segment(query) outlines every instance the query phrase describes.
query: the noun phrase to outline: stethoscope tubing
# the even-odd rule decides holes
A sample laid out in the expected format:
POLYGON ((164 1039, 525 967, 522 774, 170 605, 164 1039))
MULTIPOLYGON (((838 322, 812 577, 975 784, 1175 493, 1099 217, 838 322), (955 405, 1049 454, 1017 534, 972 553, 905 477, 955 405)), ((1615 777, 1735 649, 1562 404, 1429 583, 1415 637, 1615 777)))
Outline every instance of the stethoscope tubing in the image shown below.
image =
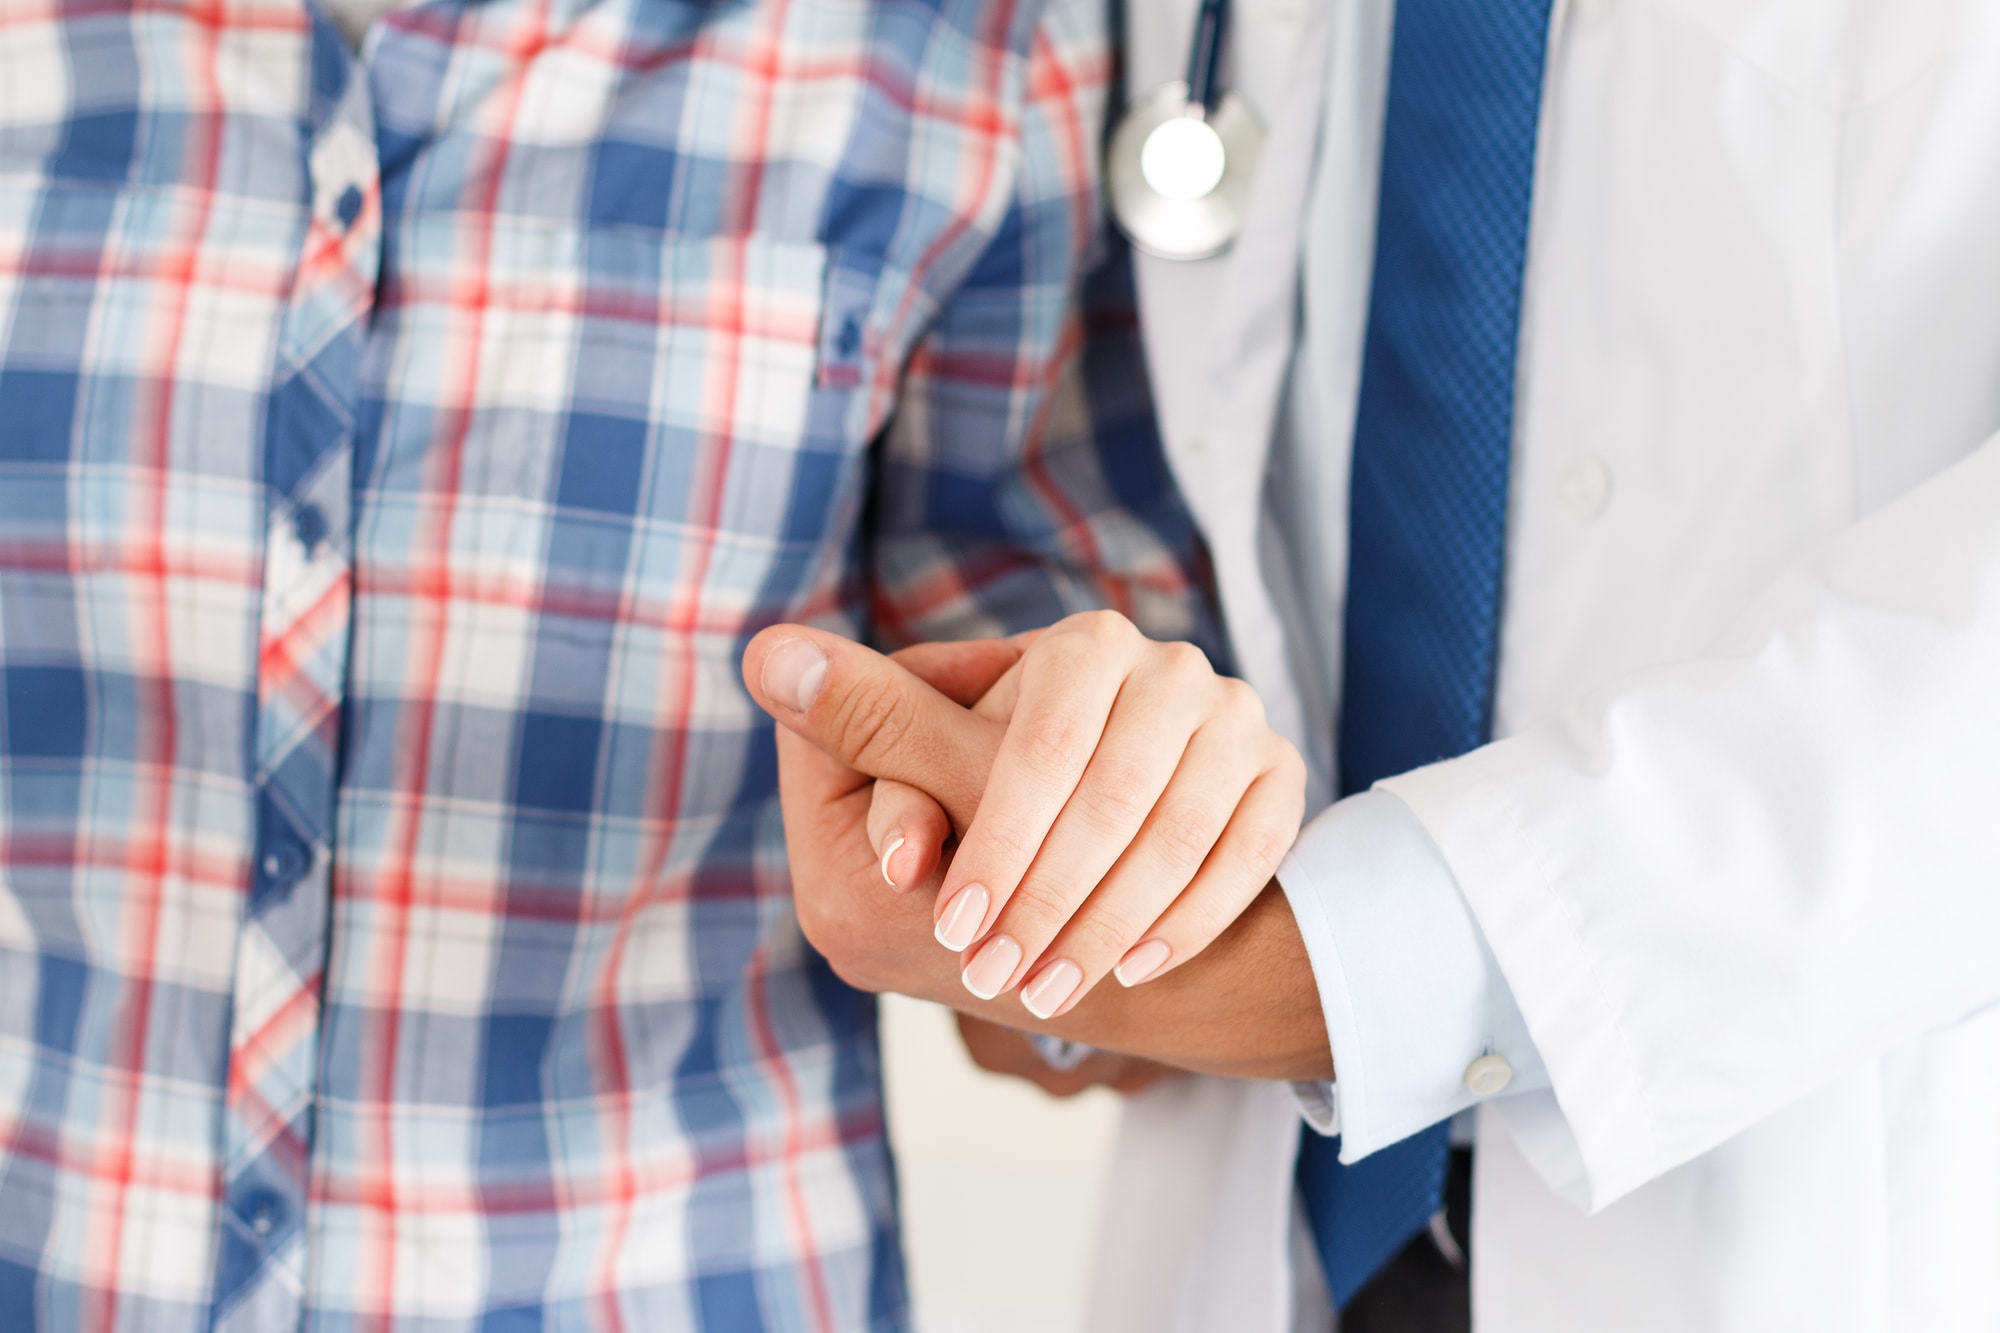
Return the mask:
POLYGON ((1206 117, 1208 113, 1220 73, 1221 56, 1230 0, 1203 0, 1198 10, 1190 48, 1186 81, 1188 114, 1206 117))

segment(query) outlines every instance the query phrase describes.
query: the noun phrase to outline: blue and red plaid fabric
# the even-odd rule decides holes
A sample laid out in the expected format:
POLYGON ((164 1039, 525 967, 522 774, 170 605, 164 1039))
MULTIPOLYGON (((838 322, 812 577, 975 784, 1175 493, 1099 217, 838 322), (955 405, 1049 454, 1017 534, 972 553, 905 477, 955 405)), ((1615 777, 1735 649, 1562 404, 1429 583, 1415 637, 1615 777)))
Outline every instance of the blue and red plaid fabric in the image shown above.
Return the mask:
POLYGON ((1007 631, 1108 602, 1165 632, 1200 631, 1198 555, 1153 441, 1119 253, 1107 245, 1093 187, 1111 63, 1103 0, 428 0, 377 23, 358 54, 303 0, 8 0, 0 9, 0 1329, 13 1330, 856 1330, 907 1323, 871 1008, 805 949, 790 908, 769 729, 736 678, 746 638, 789 617, 896 639, 1007 631))

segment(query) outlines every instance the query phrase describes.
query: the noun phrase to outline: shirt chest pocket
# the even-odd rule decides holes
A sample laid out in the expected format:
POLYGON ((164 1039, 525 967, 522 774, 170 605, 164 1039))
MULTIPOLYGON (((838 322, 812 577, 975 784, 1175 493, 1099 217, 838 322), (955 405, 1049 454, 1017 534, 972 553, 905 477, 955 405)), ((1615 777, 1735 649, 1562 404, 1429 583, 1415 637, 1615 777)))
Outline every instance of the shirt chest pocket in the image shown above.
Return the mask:
POLYGON ((588 619, 637 618, 723 630, 798 603, 829 578, 827 551, 846 547, 865 485, 867 424, 855 399, 869 372, 871 283, 834 275, 834 253, 819 244, 754 237, 665 236, 640 230, 495 223, 482 284, 463 279, 467 251, 460 218, 447 237, 420 220, 388 240, 383 317, 375 338, 382 414, 378 439, 363 441, 364 559, 413 570, 441 556, 477 586, 502 578, 588 619), (443 509, 451 512, 449 538, 435 528, 443 509))
MULTIPOLYGON (((392 772, 396 714, 371 700, 428 697, 443 788, 576 819, 591 811, 641 822, 728 808, 745 758, 732 730, 755 722, 736 670, 743 640, 763 623, 829 612, 843 597, 870 466, 859 386, 870 378, 866 313, 890 298, 818 244, 490 222, 492 236, 470 245, 460 216, 437 224, 389 222, 382 300, 362 378, 380 413, 364 409, 358 447, 354 772, 392 772), (725 739, 695 742, 682 758, 702 779, 680 782, 661 745, 692 730, 725 739)), ((581 851, 537 852, 572 870, 581 851)))

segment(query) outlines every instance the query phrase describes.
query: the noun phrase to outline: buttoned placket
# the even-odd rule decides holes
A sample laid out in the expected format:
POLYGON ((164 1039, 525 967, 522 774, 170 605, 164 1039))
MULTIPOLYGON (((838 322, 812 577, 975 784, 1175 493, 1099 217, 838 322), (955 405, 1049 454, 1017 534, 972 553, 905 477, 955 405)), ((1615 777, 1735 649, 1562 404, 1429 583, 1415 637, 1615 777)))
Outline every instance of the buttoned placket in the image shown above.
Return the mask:
POLYGON ((367 81, 350 66, 345 88, 312 136, 308 156, 310 210, 277 349, 277 367, 264 426, 265 531, 255 752, 256 848, 235 958, 224 1142, 223 1219, 212 1324, 218 1330, 297 1328, 303 1323, 315 1083, 319 1059, 323 982, 328 954, 338 743, 352 621, 352 474, 362 353, 380 265, 379 170, 367 81))

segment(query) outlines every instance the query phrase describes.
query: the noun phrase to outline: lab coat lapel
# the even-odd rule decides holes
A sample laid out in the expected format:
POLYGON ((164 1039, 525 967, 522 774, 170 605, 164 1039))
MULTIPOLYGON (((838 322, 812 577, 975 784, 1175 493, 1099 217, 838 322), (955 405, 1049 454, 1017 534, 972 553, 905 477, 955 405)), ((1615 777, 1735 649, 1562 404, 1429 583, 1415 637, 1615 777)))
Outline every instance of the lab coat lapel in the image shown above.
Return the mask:
MULTIPOLYGON (((1293 12, 1238 5, 1232 19, 1232 85, 1245 90, 1268 133, 1243 232, 1229 251, 1215 259, 1190 264, 1137 256, 1141 320, 1166 449, 1183 494, 1210 546, 1238 668, 1263 696, 1274 726, 1297 742, 1303 740, 1303 711, 1288 666, 1284 627, 1261 574, 1258 552, 1259 519, 1271 436, 1296 334, 1301 232, 1325 89, 1332 5, 1314 4, 1293 12)), ((1166 1, 1129 17, 1131 82, 1136 90, 1180 76, 1191 2, 1166 1)))

